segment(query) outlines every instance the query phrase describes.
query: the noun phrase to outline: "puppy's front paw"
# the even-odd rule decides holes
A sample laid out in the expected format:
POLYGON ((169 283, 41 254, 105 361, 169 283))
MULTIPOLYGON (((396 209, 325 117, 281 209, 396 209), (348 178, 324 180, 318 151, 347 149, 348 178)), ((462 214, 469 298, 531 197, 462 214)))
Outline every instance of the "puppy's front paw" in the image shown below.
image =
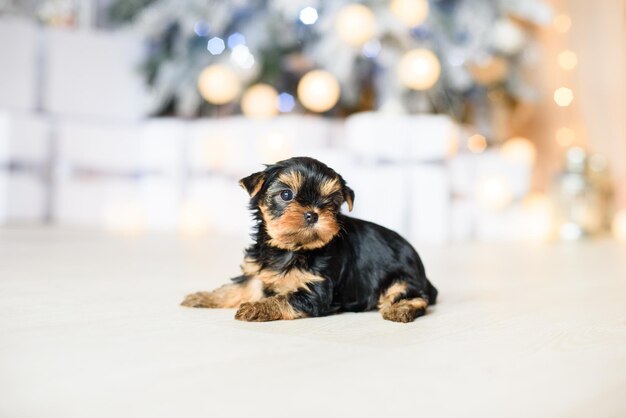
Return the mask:
POLYGON ((387 320, 395 322, 408 323, 413 321, 418 315, 412 310, 405 307, 401 308, 391 309, 382 313, 383 318, 387 320))
POLYGON ((382 315, 384 319, 396 322, 408 323, 413 321, 418 317, 424 315, 426 311, 427 302, 420 298, 409 300, 403 300, 392 305, 386 309, 382 310, 382 315))
POLYGON ((187 295, 181 303, 181 306, 199 308, 216 308, 218 307, 213 298, 211 292, 198 292, 187 295))
POLYGON ((281 319, 281 314, 275 305, 271 300, 265 300, 263 301, 248 303, 250 302, 243 303, 235 314, 235 319, 243 321, 256 322, 263 322, 281 319))

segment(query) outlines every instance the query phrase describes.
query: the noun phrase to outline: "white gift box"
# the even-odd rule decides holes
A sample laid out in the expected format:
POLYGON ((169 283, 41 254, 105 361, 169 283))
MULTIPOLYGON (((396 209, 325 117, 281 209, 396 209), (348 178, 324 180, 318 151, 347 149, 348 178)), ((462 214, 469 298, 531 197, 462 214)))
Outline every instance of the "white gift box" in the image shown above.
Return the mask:
POLYGON ((154 119, 139 123, 97 123, 82 121, 64 121, 59 123, 57 134, 58 143, 54 203, 54 218, 61 223, 105 228, 127 233, 136 230, 173 230, 176 226, 181 197, 183 192, 185 123, 167 119, 154 119))
POLYGON ((521 239, 525 233, 520 212, 516 202, 528 194, 530 190, 532 166, 524 163, 512 162, 497 151, 488 151, 478 155, 466 154, 459 155, 449 161, 448 165, 450 172, 453 193, 455 200, 452 206, 451 239, 455 241, 464 241, 475 240, 488 242, 521 239))
POLYGON ((415 115, 389 114, 381 112, 365 112, 355 114, 347 118, 345 125, 346 143, 349 150, 357 156, 367 161, 389 161, 398 162, 421 161, 437 161, 445 159, 452 153, 458 141, 458 127, 450 118, 444 115, 415 115))
POLYGON ((355 160, 355 158, 344 150, 331 148, 318 148, 307 151, 304 155, 318 160, 325 164, 336 171, 339 174, 347 181, 349 186, 352 186, 350 171, 353 167, 359 165, 355 160))
POLYGON ((150 177, 135 179, 108 177, 96 177, 60 176, 56 182, 53 211, 55 221, 61 224, 110 230, 116 232, 131 234, 146 231, 170 231, 176 228, 181 192, 180 183, 170 178, 150 177))
POLYGON ((479 158, 478 156, 471 154, 459 154, 450 159, 447 164, 450 175, 451 188, 454 195, 462 197, 470 197, 474 194, 476 181, 478 174, 477 162, 479 158))
POLYGON ((18 112, 0 111, 0 162, 7 162, 14 161, 22 163, 35 164, 47 164, 49 156, 50 148, 49 136, 50 132, 50 123, 48 118, 33 113, 23 112, 18 112))
POLYGON ((457 198, 459 199, 452 199, 450 207, 449 238, 451 242, 469 242, 475 238, 477 213, 478 209, 473 201, 469 199, 457 198))
MULTIPOLYGON (((442 244, 448 241, 450 233, 449 228, 450 222, 451 194, 449 176, 446 167, 436 164, 423 164, 412 167, 410 171, 409 188, 402 192, 409 194, 409 234, 411 241, 420 244, 442 244)), ((389 195, 391 200, 395 199, 395 195, 389 195)))
POLYGON ((128 172, 150 172, 173 176, 180 176, 183 170, 184 148, 187 127, 185 123, 174 119, 150 119, 140 123, 102 122, 93 122, 82 120, 66 120, 59 122, 57 129, 58 146, 57 158, 61 167, 74 166, 97 170, 128 172))
POLYGON ((4 108, 16 110, 34 110, 37 106, 37 83, 39 33, 35 23, 30 20, 6 16, 1 16, 0 21, 0 56, 2 57, 0 67, 0 108, 4 108))
MULTIPOLYGON (((235 178, 215 176, 205 176, 207 177, 193 179, 187 185, 183 207, 192 207, 200 218, 193 223, 192 227, 203 229, 219 234, 236 235, 245 239, 250 235, 254 224, 251 213, 248 209, 249 196, 238 184, 235 178)), ((194 231, 182 231, 192 233, 194 231)))
POLYGON ((476 225, 476 240, 483 242, 497 242, 518 241, 524 238, 524 229, 527 224, 524 215, 523 208, 518 203, 500 211, 477 210, 476 225))
POLYGON ((453 194, 463 196, 471 196, 475 194, 480 186, 481 182, 491 179, 500 179, 505 182, 510 190, 511 195, 515 198, 519 198, 525 196, 530 190, 532 170, 532 165, 516 162, 512 162, 497 151, 488 151, 481 154, 460 154, 450 160, 448 164, 450 170, 453 194))
MULTIPOLYGON (((410 171, 407 167, 363 165, 354 165, 341 169, 341 174, 355 193, 353 211, 347 215, 376 223, 396 231, 408 239, 409 231, 408 227, 409 205, 409 189, 410 171)), ((347 212, 345 205, 343 210, 347 212)))
POLYGON ((261 168, 257 164, 255 145, 256 134, 246 119, 237 117, 238 118, 210 119, 191 122, 189 133, 189 141, 187 147, 186 162, 193 176, 208 172, 216 172, 227 173, 234 176, 243 176, 261 168))
POLYGON ((45 218, 47 211, 47 185, 41 177, 30 173, 9 173, 0 171, 0 224, 4 223, 25 222, 42 222, 45 218))
POLYGON ((47 28, 45 32, 47 44, 44 73, 45 75, 44 108, 54 114, 70 116, 90 116, 106 118, 137 119, 145 115, 148 108, 148 97, 142 76, 137 69, 141 58, 142 45, 139 38, 126 32, 79 30, 70 30, 47 28))
POLYGON ((374 222, 397 232, 413 243, 422 244, 440 244, 448 241, 450 195, 449 178, 445 167, 435 164, 423 164, 421 165, 381 165, 377 166, 367 165, 356 165, 342 170, 341 174, 355 192, 354 211, 349 215, 374 222))
POLYGON ((187 149, 187 160, 192 172, 220 172, 237 177, 241 177, 263 169, 263 164, 268 164, 298 155, 308 155, 314 150, 327 147, 336 128, 335 123, 318 117, 284 115, 268 120, 256 120, 243 117, 234 117, 219 119, 204 120, 193 123, 190 129, 189 145, 187 149))
POLYGON ((49 123, 47 119, 31 113, 4 112, 0 112, 0 222, 24 221, 33 222, 43 221, 47 212, 47 180, 46 175, 48 170, 50 149, 49 134, 49 123))

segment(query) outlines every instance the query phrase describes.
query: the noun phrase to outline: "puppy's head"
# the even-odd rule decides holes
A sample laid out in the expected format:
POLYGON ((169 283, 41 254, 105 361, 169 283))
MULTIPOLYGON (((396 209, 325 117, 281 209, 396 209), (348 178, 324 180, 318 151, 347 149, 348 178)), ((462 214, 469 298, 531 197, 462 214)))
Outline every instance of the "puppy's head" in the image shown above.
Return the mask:
POLYGON ((240 185, 245 188, 251 197, 251 209, 257 210, 269 237, 269 245, 288 250, 312 249, 321 248, 333 239, 341 230, 337 219, 341 206, 345 201, 351 211, 354 199, 354 193, 339 174, 324 164, 314 159, 306 157, 296 157, 267 166, 265 170, 251 175, 240 180, 240 185))

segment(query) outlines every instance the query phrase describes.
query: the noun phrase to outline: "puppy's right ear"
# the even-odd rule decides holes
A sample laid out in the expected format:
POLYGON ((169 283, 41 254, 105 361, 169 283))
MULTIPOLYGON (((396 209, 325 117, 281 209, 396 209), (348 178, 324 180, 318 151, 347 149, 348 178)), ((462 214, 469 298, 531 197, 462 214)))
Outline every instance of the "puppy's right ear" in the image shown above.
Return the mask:
POLYGON ((254 197, 258 193, 262 187, 265 180, 265 172, 260 172, 254 173, 247 177, 243 178, 239 181, 240 186, 244 188, 249 193, 250 197, 254 197))
POLYGON ((353 207, 353 204, 355 196, 354 191, 349 187, 345 185, 344 184, 342 191, 344 198, 344 199, 348 206, 349 211, 352 211, 353 207))

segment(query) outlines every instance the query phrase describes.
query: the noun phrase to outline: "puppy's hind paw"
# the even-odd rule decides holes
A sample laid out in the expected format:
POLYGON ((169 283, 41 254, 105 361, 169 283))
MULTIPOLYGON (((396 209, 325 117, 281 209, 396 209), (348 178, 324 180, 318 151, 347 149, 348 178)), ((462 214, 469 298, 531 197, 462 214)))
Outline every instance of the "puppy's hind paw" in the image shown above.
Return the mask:
POLYGON ((217 306, 213 300, 211 292, 198 292, 187 295, 181 303, 181 306, 197 308, 216 308, 217 306))

